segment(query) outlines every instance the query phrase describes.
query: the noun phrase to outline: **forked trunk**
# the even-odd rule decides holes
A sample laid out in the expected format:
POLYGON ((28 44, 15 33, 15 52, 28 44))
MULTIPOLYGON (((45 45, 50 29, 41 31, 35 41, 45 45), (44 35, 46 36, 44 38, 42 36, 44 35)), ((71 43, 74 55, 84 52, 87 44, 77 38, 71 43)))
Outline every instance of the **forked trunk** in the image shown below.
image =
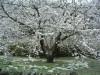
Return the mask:
POLYGON ((49 48, 48 44, 45 45, 44 41, 47 39, 43 39, 44 37, 45 36, 41 36, 42 39, 40 40, 40 44, 43 52, 47 60, 47 63, 52 63, 54 59, 54 57, 59 57, 60 51, 60 47, 57 45, 62 41, 63 41, 67 38, 75 34, 77 33, 75 33, 68 35, 64 36, 61 40, 61 32, 59 32, 55 39, 55 41, 51 48, 49 48))

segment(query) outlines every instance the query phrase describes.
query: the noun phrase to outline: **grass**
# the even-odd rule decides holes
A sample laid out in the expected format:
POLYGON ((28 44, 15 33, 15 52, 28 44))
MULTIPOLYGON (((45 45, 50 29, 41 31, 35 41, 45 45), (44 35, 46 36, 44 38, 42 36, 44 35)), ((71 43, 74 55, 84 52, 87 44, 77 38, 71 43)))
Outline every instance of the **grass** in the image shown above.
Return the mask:
POLYGON ((76 71, 78 71, 76 72, 80 75, 100 75, 100 61, 98 61, 94 59, 89 59, 88 57, 87 61, 89 62, 89 68, 88 69, 86 68, 74 70, 76 71))
MULTIPOLYGON (((53 69, 55 68, 55 71, 54 69, 53 73, 62 72, 67 73, 67 74, 71 71, 73 71, 71 70, 69 70, 59 69, 59 67, 67 68, 68 64, 68 62, 66 61, 75 60, 76 61, 74 58, 70 57, 56 58, 54 61, 54 63, 46 63, 45 59, 39 59, 38 57, 38 61, 33 61, 35 62, 29 61, 23 61, 21 60, 17 61, 15 60, 20 58, 18 56, 17 58, 9 59, 8 60, 2 59, 0 57, 0 68, 2 68, 8 70, 9 70, 9 72, 15 71, 24 72, 36 72, 47 73, 53 69)), ((77 69, 73 69, 74 72, 75 70, 78 74, 79 75, 100 75, 100 61, 93 59, 89 59, 89 58, 84 61, 87 61, 89 64, 89 68, 84 67, 82 68, 77 69)), ((80 58, 78 61, 81 60, 80 58)), ((22 59, 24 59, 23 57, 22 59)), ((51 71, 50 73, 52 73, 51 71)))

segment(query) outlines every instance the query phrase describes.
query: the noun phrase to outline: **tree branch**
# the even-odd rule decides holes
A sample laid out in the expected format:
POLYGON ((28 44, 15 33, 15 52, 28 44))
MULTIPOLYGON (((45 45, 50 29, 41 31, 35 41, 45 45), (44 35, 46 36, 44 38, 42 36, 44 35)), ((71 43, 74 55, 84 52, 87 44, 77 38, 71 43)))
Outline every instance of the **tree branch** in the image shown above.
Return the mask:
POLYGON ((8 18, 6 17, 8 16, 0 15, 0 19, 4 18, 8 18))
POLYGON ((35 34, 35 33, 32 28, 24 23, 19 21, 16 19, 15 19, 9 15, 5 9, 3 4, 1 4, 1 7, 4 12, 7 16, 8 17, 15 22, 19 23, 20 25, 24 25, 25 27, 29 29, 28 33, 29 32, 31 34, 35 34))
POLYGON ((61 33, 60 31, 59 33, 55 39, 56 44, 57 43, 60 42, 60 38, 62 34, 61 33))
POLYGON ((72 33, 74 34, 67 35, 60 40, 63 41, 68 38, 76 34, 77 32, 72 33))
MULTIPOLYGON (((46 56, 45 46, 44 43, 44 39, 42 39, 40 41, 41 48, 45 56, 46 56)), ((43 36, 41 36, 41 38, 45 37, 43 36)))
POLYGON ((14 21, 20 24, 21 25, 26 25, 23 23, 16 20, 18 19, 15 19, 8 14, 5 9, 3 4, 1 4, 2 9, 7 16, 14 21))
POLYGON ((37 8, 34 4, 33 7, 37 12, 39 18, 40 16, 40 12, 39 14, 38 6, 37 8))

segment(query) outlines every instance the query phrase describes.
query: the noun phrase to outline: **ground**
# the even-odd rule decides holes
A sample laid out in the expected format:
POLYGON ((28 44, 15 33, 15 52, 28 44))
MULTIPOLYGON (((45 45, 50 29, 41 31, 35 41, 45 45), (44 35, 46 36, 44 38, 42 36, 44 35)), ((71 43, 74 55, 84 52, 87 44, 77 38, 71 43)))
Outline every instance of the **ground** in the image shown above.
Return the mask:
POLYGON ((94 59, 84 58, 86 59, 80 58, 81 59, 76 59, 72 57, 67 57, 55 58, 54 63, 46 63, 45 59, 35 58, 26 58, 22 57, 24 58, 16 57, 12 57, 4 59, 4 57, 2 56, 0 56, 0 68, 3 68, 5 71, 5 69, 9 71, 10 72, 14 71, 29 72, 33 72, 48 73, 54 73, 52 74, 57 73, 65 73, 69 74, 71 71, 75 71, 79 74, 77 75, 100 75, 100 61, 94 59))

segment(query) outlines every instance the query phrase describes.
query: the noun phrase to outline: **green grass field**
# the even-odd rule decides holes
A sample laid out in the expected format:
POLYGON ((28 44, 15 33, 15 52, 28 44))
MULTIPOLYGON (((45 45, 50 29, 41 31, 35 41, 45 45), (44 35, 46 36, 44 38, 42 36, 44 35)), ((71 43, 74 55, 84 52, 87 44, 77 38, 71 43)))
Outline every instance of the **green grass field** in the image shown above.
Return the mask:
POLYGON ((100 61, 93 59, 91 59, 87 58, 89 59, 84 59, 84 62, 82 63, 85 63, 85 61, 88 62, 88 68, 83 65, 83 66, 77 64, 77 61, 79 62, 83 60, 81 58, 76 60, 77 59, 71 58, 73 57, 68 57, 56 58, 54 61, 54 63, 46 63, 45 59, 41 59, 37 58, 37 61, 24 60, 24 58, 20 58, 23 60, 17 60, 21 57, 14 57, 11 59, 6 60, 2 58, 0 58, 0 68, 2 68, 8 70, 10 72, 18 71, 23 72, 33 72, 48 73, 52 73, 52 74, 60 72, 58 73, 65 73, 69 74, 69 72, 74 71, 75 71, 79 74, 77 75, 100 75, 100 61), (74 61, 78 66, 73 65, 74 61))

